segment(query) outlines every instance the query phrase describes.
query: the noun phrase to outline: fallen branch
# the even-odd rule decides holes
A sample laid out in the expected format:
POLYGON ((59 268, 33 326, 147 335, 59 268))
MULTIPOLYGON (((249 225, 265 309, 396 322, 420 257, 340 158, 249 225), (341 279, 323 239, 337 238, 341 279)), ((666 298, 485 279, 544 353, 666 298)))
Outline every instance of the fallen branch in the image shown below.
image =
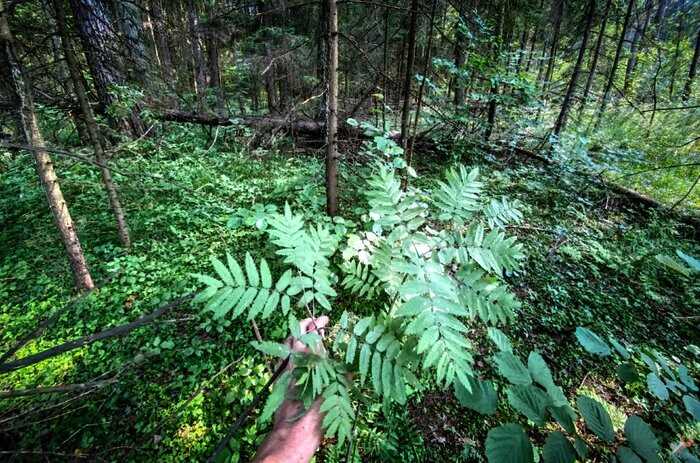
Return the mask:
POLYGON ((88 345, 97 341, 119 336, 125 335, 137 328, 149 323, 170 310, 183 304, 192 299, 193 295, 187 295, 160 307, 154 311, 132 322, 64 343, 36 354, 19 359, 15 361, 0 364, 0 373, 6 373, 21 369, 66 352, 88 345))
POLYGON ((8 390, 0 391, 0 399, 38 395, 42 394, 63 393, 77 391, 83 391, 100 388, 117 382, 117 378, 112 378, 112 379, 90 382, 51 387, 42 387, 31 389, 8 390))

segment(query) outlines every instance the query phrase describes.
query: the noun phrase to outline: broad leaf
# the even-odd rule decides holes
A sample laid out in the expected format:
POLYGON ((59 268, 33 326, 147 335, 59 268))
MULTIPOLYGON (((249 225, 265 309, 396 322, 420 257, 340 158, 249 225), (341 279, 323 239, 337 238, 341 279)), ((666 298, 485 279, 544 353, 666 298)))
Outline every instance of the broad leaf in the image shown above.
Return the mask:
POLYGON ((634 451, 627 447, 622 446, 617 449, 616 455, 620 463, 643 463, 641 459, 634 452, 634 451))
POLYGON ((607 343, 599 336, 591 330, 581 327, 577 327, 575 334, 579 342, 584 348, 584 349, 590 353, 605 357, 611 355, 611 350, 607 343))
POLYGON ((682 399, 688 413, 690 413, 694 420, 700 421, 700 401, 696 397, 689 395, 684 395, 682 399))
POLYGON ((262 352, 272 356, 283 358, 287 357, 291 352, 289 347, 285 344, 277 343, 269 341, 252 341, 251 344, 254 348, 262 352))
POLYGON ((576 428, 575 430, 574 419, 577 417, 574 411, 569 405, 559 406, 560 407, 551 406, 548 408, 550 412, 554 418, 567 432, 571 434, 575 434, 576 428))
POLYGON ((534 463, 533 449, 530 442, 522 427, 516 424, 507 424, 491 429, 488 433, 485 445, 487 458, 489 463, 534 463))
POLYGON ((471 388, 471 392, 459 381, 454 381, 455 394, 459 402, 464 406, 483 414, 491 415, 497 410, 497 394, 492 382, 479 380, 472 377, 468 377, 469 385, 471 388))
POLYGON ((492 342, 496 345, 499 350, 502 351, 513 352, 512 344, 508 337, 499 329, 494 327, 489 327, 487 331, 488 336, 492 342))
POLYGON ((579 411, 583 417, 587 428, 603 441, 612 442, 614 438, 614 430, 610 416, 600 403, 589 397, 583 396, 579 396, 577 400, 577 404, 579 411))
POLYGON ((624 432, 632 449, 648 463, 660 463, 661 461, 658 456, 660 448, 656 438, 650 426, 639 417, 635 415, 631 415, 627 420, 624 427, 624 432))
POLYGON ((540 389, 533 385, 523 386, 516 385, 509 387, 506 391, 507 397, 510 404, 513 408, 523 414, 530 420, 539 426, 543 426, 545 421, 547 408, 550 402, 548 396, 540 389))
POLYGON ((520 359, 518 359, 513 353, 503 351, 498 353, 493 357, 497 365, 499 373, 507 379, 513 384, 520 385, 528 385, 533 382, 527 369, 520 359))
POLYGON ((556 431, 551 433, 550 433, 545 442, 543 449, 543 457, 545 463, 574 463, 577 456, 576 452, 573 446, 563 433, 556 431))
POLYGON ((669 392, 665 384, 659 377, 656 373, 651 372, 647 376, 647 385, 650 392, 658 398, 663 401, 669 400, 669 392))

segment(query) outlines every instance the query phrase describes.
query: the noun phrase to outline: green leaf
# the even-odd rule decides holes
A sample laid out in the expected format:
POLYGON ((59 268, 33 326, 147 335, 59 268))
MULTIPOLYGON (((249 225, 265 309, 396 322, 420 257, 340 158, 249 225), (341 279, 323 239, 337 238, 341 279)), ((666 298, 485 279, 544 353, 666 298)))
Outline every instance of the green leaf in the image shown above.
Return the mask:
POLYGON ((245 292, 240 299, 236 305, 236 307, 234 310, 234 318, 242 314, 245 310, 253 301, 256 296, 258 289, 254 287, 249 287, 245 292))
POLYGON ((234 281, 229 271, 226 267, 220 260, 213 256, 210 259, 210 260, 215 270, 223 282, 227 285, 231 286, 235 286, 234 281))
POLYGON ((575 430, 574 419, 577 417, 574 411, 568 404, 563 406, 551 406, 548 408, 550 412, 554 418, 562 427, 566 431, 571 434, 575 434, 575 430))
POLYGON ((368 371, 370 362, 371 354, 371 350, 368 344, 364 344, 360 352, 359 363, 359 369, 362 381, 364 380, 368 371))
POLYGON ((638 381, 639 377, 636 367, 630 362, 626 362, 619 365, 617 369, 617 375, 623 382, 628 383, 632 383, 638 381))
POLYGON ((628 350, 619 342, 615 339, 611 337, 610 336, 609 340, 613 347, 623 358, 623 359, 627 360, 630 358, 630 354, 628 350))
POLYGON ((292 376, 291 371, 286 371, 277 379, 267 400, 263 410, 260 416, 260 420, 265 421, 270 418, 284 401, 286 397, 286 393, 292 376))
POLYGON ((692 256, 686 254, 679 250, 676 250, 676 254, 683 260, 684 260, 687 265, 696 272, 700 272, 700 260, 692 256))
POLYGON ((617 449, 616 455, 620 463, 642 463, 642 461, 629 447, 622 446, 617 449))
POLYGON ((586 443, 581 438, 577 436, 574 441, 574 447, 581 461, 586 461, 586 460, 588 453, 588 447, 586 443))
POLYGON ((246 286, 246 281, 243 272, 241 268, 235 259, 227 252, 226 257, 227 255, 227 262, 230 272, 235 280, 238 287, 239 286, 246 286))
POLYGON ((291 269, 287 269, 282 275, 277 282, 275 286, 275 290, 281 293, 285 291, 285 290, 289 285, 291 281, 292 276, 292 272, 291 269))
POLYGON ((509 352, 502 351, 494 355, 494 360, 497 365, 499 373, 507 379, 513 384, 520 385, 528 385, 532 383, 532 380, 528 371, 524 364, 516 356, 509 352))
POLYGON ((468 379, 471 391, 466 388, 461 381, 454 381, 455 396, 462 405, 476 411, 481 414, 492 415, 497 410, 497 394, 492 382, 479 380, 470 376, 468 379))
POLYGON ((542 454, 545 463, 574 463, 577 456, 576 452, 573 446, 563 433, 556 431, 549 434, 544 445, 542 454))
POLYGON ((692 416, 695 421, 700 421, 700 401, 695 397, 688 394, 684 395, 682 400, 688 412, 692 416))
POLYGON ((382 360, 380 352, 374 352, 372 357, 371 370, 371 380, 375 391, 380 395, 382 391, 381 375, 382 365, 382 360))
POLYGON ((349 341, 347 347, 345 361, 346 363, 351 364, 354 362, 357 345, 357 338, 353 336, 352 336, 349 341))
POLYGON ((250 286, 254 287, 258 287, 259 283, 259 276, 258 271, 251 255, 247 251, 245 258, 245 266, 246 272, 250 286))
POLYGON ((512 344, 509 339, 500 329, 493 327, 489 327, 487 331, 488 336, 491 340, 497 347, 500 351, 513 352, 512 344))
POLYGON ((647 376, 647 386, 650 392, 658 398, 663 401, 669 400, 669 392, 665 384, 659 377, 656 373, 650 372, 647 376))
POLYGON ((650 426, 639 417, 635 415, 631 415, 627 420, 624 427, 624 432, 632 449, 648 463, 661 463, 658 454, 660 447, 654 434, 650 426))
POLYGON ((272 284, 272 277, 270 272, 269 267, 265 259, 263 258, 260 263, 260 270, 261 286, 267 289, 271 288, 272 284))
POLYGON ((579 342, 587 352, 604 357, 611 355, 611 349, 602 338, 592 331, 582 327, 577 327, 575 334, 579 342))
POLYGON ((654 257, 658 262, 671 269, 687 277, 690 276, 690 269, 676 260, 676 259, 671 256, 659 254, 654 257))
POLYGON ((485 445, 487 458, 489 463, 534 463, 534 458, 532 446, 525 432, 521 426, 516 424, 507 424, 491 429, 488 433, 485 445))
POLYGON ((516 410, 524 415, 538 426, 543 426, 545 421, 547 408, 550 402, 546 394, 540 389, 533 385, 523 386, 518 385, 507 388, 506 393, 510 405, 516 410))
POLYGON ((267 341, 252 341, 251 344, 254 348, 262 352, 272 356, 282 358, 286 358, 291 352, 289 345, 267 341))
POLYGON ((374 318, 370 317, 366 317, 360 320, 359 320, 355 326, 353 331, 356 336, 361 336, 372 322, 374 318))
POLYGON ((191 274, 191 276, 199 281, 204 284, 208 286, 216 288, 220 288, 224 286, 222 282, 210 276, 196 273, 191 274))
POLYGON ((550 370, 543 357, 539 353, 532 351, 528 358, 528 370, 535 382, 536 382, 548 390, 556 386, 553 380, 550 370))
POLYGON ((601 404, 592 398, 584 396, 579 396, 577 400, 577 404, 579 411, 583 417, 587 428, 603 441, 611 443, 614 438, 614 432, 611 419, 607 412, 601 404))
POLYGON ((678 374, 681 381, 687 388, 694 392, 698 391, 698 388, 693 379, 689 374, 688 369, 683 365, 678 366, 678 374))

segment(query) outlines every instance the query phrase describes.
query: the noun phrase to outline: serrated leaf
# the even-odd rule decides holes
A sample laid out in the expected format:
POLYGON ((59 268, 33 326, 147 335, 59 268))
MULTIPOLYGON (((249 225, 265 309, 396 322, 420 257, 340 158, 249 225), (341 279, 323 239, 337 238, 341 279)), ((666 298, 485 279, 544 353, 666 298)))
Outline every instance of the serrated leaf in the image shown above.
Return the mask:
POLYGON ((254 287, 249 287, 241 297, 237 304, 234 310, 234 318, 242 314, 255 298, 258 291, 258 289, 254 287))
POLYGON ((527 368, 533 380, 548 390, 556 386, 553 380, 550 370, 543 357, 538 353, 533 351, 529 354, 527 368))
POLYGON ((534 463, 534 458, 532 446, 525 432, 521 426, 516 424, 505 424, 498 427, 491 429, 488 433, 485 445, 487 458, 489 463, 534 463))
POLYGON ((525 365, 512 353, 503 351, 494 355, 494 360, 497 365, 499 373, 507 379, 513 384, 520 385, 528 385, 532 383, 532 379, 525 365))
POLYGON ((690 375, 688 369, 683 365, 678 366, 678 374, 681 382, 690 390, 694 392, 698 391, 698 388, 694 380, 690 375))
POLYGON ((669 392, 665 384, 659 377, 656 373, 650 372, 647 376, 647 386, 649 391, 655 396, 661 400, 665 401, 669 399, 669 392))
POLYGON ((590 353, 604 357, 611 355, 611 349, 603 339, 591 330, 581 327, 577 327, 575 334, 579 342, 585 350, 590 353))
POLYGON ((576 452, 573 446, 563 433, 556 431, 549 434, 545 442, 542 453, 543 457, 545 463, 574 463, 577 456, 576 452))
POLYGON ((262 352, 272 356, 282 358, 286 358, 291 352, 289 345, 267 341, 252 341, 251 344, 254 348, 262 352))
POLYGON ((499 329, 494 327, 489 327, 487 331, 488 336, 491 340, 497 347, 500 351, 513 352, 512 345, 509 338, 499 329))
POLYGON ((369 368, 370 361, 371 355, 371 350, 368 344, 363 344, 362 348, 360 352, 359 363, 359 369, 362 381, 364 381, 369 368))
POLYGON ((630 354, 628 350, 619 342, 615 339, 611 337, 610 336, 609 340, 613 347, 623 358, 623 359, 627 360, 630 358, 630 354))
POLYGON ((215 270, 223 282, 227 285, 231 286, 235 286, 235 284, 231 274, 224 264, 216 257, 212 256, 210 260, 215 270))
POLYGON ((643 463, 641 459, 629 448, 624 446, 620 446, 616 451, 616 455, 620 463, 643 463))
POLYGON ((550 412, 554 418, 562 427, 566 431, 571 434, 575 434, 575 429, 574 420, 576 417, 576 415, 572 408, 568 405, 562 406, 551 406, 548 408, 550 412))
POLYGON ((288 268, 282 275, 277 282, 275 286, 275 290, 281 293, 285 291, 285 290, 289 285, 291 281, 292 275, 292 271, 288 268))
POLYGON ((660 447, 654 434, 650 426, 639 417, 635 415, 631 415, 627 420, 624 427, 624 432, 632 449, 648 463, 662 463, 658 456, 660 447))
POLYGON ((688 394, 684 395, 682 400, 688 412, 692 416, 695 421, 700 421, 700 401, 695 397, 688 394))
POLYGON ((263 421, 263 422, 270 418, 284 401, 286 397, 286 393, 291 379, 292 378, 291 371, 286 371, 280 376, 274 384, 271 392, 267 399, 266 403, 259 419, 263 421))
POLYGON ((357 340, 354 336, 350 338, 347 347, 345 361, 346 363, 351 364, 354 362, 357 345, 357 340))
POLYGON ((584 441, 579 437, 577 436, 574 441, 574 447, 581 461, 586 461, 586 460, 588 453, 588 446, 585 441, 584 441))
POLYGON ((227 252, 226 256, 227 258, 227 263, 231 274, 235 281, 237 286, 246 286, 246 281, 242 270, 237 261, 227 252))
POLYGON ((202 274, 194 273, 191 276, 207 286, 213 287, 218 289, 224 286, 223 282, 210 276, 202 274))
POLYGON ((261 286, 267 289, 271 288, 272 284, 272 277, 270 272, 269 267, 265 259, 263 258, 260 263, 260 272, 261 286))
POLYGON ((492 382, 479 380, 472 377, 467 377, 470 389, 469 391, 461 381, 454 381, 455 396, 462 405, 476 411, 481 414, 492 415, 497 410, 497 394, 492 382))
POLYGON ((632 383, 638 381, 639 377, 636 367, 630 362, 626 362, 619 365, 617 369, 617 375, 623 382, 628 383, 632 383))
POLYGON ((249 285, 253 287, 258 287, 259 283, 259 274, 254 261, 251 255, 247 251, 245 258, 245 264, 246 274, 248 278, 249 285))
POLYGON ((517 411, 524 415, 530 420, 539 426, 543 426, 546 418, 547 407, 550 402, 546 394, 540 389, 533 385, 524 386, 516 385, 507 388, 506 393, 510 405, 517 411))
POLYGON ((606 442, 612 442, 614 438, 614 431, 611 419, 609 415, 602 405, 598 401, 586 396, 579 396, 577 400, 577 404, 579 411, 583 417, 587 428, 593 432, 597 437, 606 442))

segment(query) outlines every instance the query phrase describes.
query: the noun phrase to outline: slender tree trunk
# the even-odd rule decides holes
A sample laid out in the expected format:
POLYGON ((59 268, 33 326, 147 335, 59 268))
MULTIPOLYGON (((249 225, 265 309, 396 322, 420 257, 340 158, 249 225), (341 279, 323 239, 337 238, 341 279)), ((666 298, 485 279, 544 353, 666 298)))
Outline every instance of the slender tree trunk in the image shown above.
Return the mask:
POLYGON ((129 230, 124 212, 118 194, 117 189, 107 164, 107 157, 103 150, 102 142, 98 127, 88 99, 87 93, 83 85, 79 64, 74 54, 66 26, 65 14, 61 0, 53 0, 54 9, 58 32, 62 42, 63 52, 73 83, 73 88, 81 109, 87 128, 90 140, 94 148, 96 161, 100 169, 103 184, 108 195, 109 203, 115 217, 119 238, 124 247, 129 248, 131 244, 129 230))
POLYGON ((634 0, 629 0, 628 5, 623 22, 615 54, 613 61, 604 90, 602 100, 596 118, 595 128, 597 128, 604 113, 608 102, 609 94, 614 82, 615 76, 620 59, 625 40, 625 37, 634 4, 634 0))
POLYGON ((382 131, 387 132, 386 117, 386 110, 389 100, 390 89, 390 84, 387 73, 388 71, 387 65, 388 55, 388 45, 389 41, 388 36, 388 29, 389 13, 388 8, 385 8, 384 13, 384 30, 383 37, 384 41, 383 46, 383 89, 382 110, 382 131))
POLYGON ((115 3, 119 20, 120 28, 124 36, 126 52, 129 62, 126 68, 129 79, 143 86, 147 79, 147 58, 146 49, 143 40, 143 21, 141 15, 141 11, 137 3, 132 1, 119 1, 115 3))
POLYGON ((556 57, 561 28, 561 24, 563 15, 564 4, 564 0, 553 0, 552 8, 553 14, 552 24, 553 32, 552 40, 550 46, 549 55, 543 88, 543 92, 546 93, 552 78, 553 71, 556 60, 556 57))
POLYGON ((623 93, 628 93, 629 88, 634 70, 636 66, 638 50, 641 40, 643 40, 647 27, 651 17, 651 10, 652 4, 651 0, 647 0, 645 4, 644 11, 642 12, 643 16, 641 19, 641 24, 637 24, 630 48, 630 54, 627 63, 623 88, 623 93))
POLYGON ((411 5, 408 42, 407 45, 408 49, 403 91, 403 104, 401 116, 401 133, 400 137, 401 145, 406 153, 408 148, 410 111, 411 91, 413 76, 413 71, 415 59, 417 22, 418 10, 418 0, 412 0, 411 5))
POLYGON ((35 147, 33 151, 37 172, 46 195, 49 206, 67 252, 73 273, 76 286, 79 290, 91 290, 94 286, 82 249, 76 229, 61 190, 50 156, 44 148, 44 141, 39 128, 34 108, 31 92, 31 84, 27 76, 22 70, 14 44, 13 38, 8 25, 4 1, 0 0, 0 44, 2 48, 0 54, 4 55, 1 61, 7 63, 9 67, 5 72, 9 71, 12 77, 16 99, 19 103, 19 111, 25 138, 28 145, 35 147))
POLYGON ((215 12, 210 4, 206 4, 207 14, 209 21, 206 36, 207 60, 209 79, 209 87, 215 95, 216 103, 216 111, 220 114, 226 114, 226 104, 222 86, 219 59, 219 40, 216 28, 212 22, 215 12))
POLYGON ((516 63, 515 72, 516 74, 520 73, 521 65, 522 65, 523 57, 526 53, 525 51, 527 43, 527 34, 528 30, 526 25, 524 25, 523 30, 518 48, 518 55, 516 63))
POLYGON ((326 159, 326 207, 328 215, 333 216, 337 215, 337 165, 338 161, 337 140, 337 112, 338 78, 337 74, 338 62, 338 14, 336 0, 327 0, 328 33, 327 37, 328 59, 327 101, 328 107, 326 111, 326 142, 327 146, 326 159))
POLYGON ((408 152, 406 156, 406 162, 409 167, 411 165, 415 139, 417 134, 424 91, 426 81, 429 77, 431 62, 432 43, 434 26, 435 12, 437 4, 437 0, 432 0, 429 29, 428 30, 428 42, 425 52, 425 56, 423 72, 423 77, 419 89, 418 96, 418 100, 413 127, 413 137, 411 138, 408 152))
POLYGON ((168 36, 167 29, 165 25, 165 17, 162 5, 162 0, 151 0, 150 4, 151 8, 151 14, 154 25, 153 30, 157 51, 160 63, 160 72, 165 82, 174 85, 175 74, 173 66, 172 56, 168 36))
POLYGON ((554 127, 553 132, 557 137, 564 128, 566 124, 568 112, 575 92, 588 43, 590 32, 595 14, 596 0, 589 0, 589 4, 587 10, 587 17, 581 44, 577 58, 567 90, 563 101, 562 106, 554 127))
MULTIPOLYGON (((463 2, 460 2, 460 8, 459 15, 457 19, 457 32, 455 35, 455 66, 458 72, 461 72, 465 63, 465 59, 464 44, 467 39, 459 26, 464 17, 464 7, 463 2)), ((454 76, 454 102, 455 110, 457 110, 464 104, 465 98, 465 92, 464 83, 459 75, 454 76)))
POLYGON ((682 101, 687 102, 690 98, 692 89, 693 81, 696 75, 697 70, 698 62, 700 58, 700 30, 699 28, 696 37, 693 57, 689 69, 689 71, 685 86, 682 95, 682 101))
POLYGON ((584 111, 591 88, 594 81, 598 62, 605 36, 605 31, 612 0, 607 0, 604 9, 601 20, 600 32, 599 32, 591 62, 589 72, 581 99, 579 109, 580 114, 584 111))
POLYGON ((677 34, 676 34, 674 55, 671 62, 671 67, 669 87, 669 99, 673 99, 673 97, 677 72, 678 62, 680 54, 680 44, 682 36, 684 25, 684 17, 681 15, 678 20, 677 34))
POLYGON ((527 58, 525 66, 525 73, 529 73, 530 69, 535 50, 537 39, 539 35, 539 23, 535 29, 532 35, 531 40, 531 44, 530 49, 527 55, 527 58))
POLYGON ((191 49, 193 70, 193 86, 196 94, 198 110, 201 111, 205 108, 205 94, 206 82, 204 61, 200 43, 199 18, 194 0, 187 0, 187 15, 191 49))

